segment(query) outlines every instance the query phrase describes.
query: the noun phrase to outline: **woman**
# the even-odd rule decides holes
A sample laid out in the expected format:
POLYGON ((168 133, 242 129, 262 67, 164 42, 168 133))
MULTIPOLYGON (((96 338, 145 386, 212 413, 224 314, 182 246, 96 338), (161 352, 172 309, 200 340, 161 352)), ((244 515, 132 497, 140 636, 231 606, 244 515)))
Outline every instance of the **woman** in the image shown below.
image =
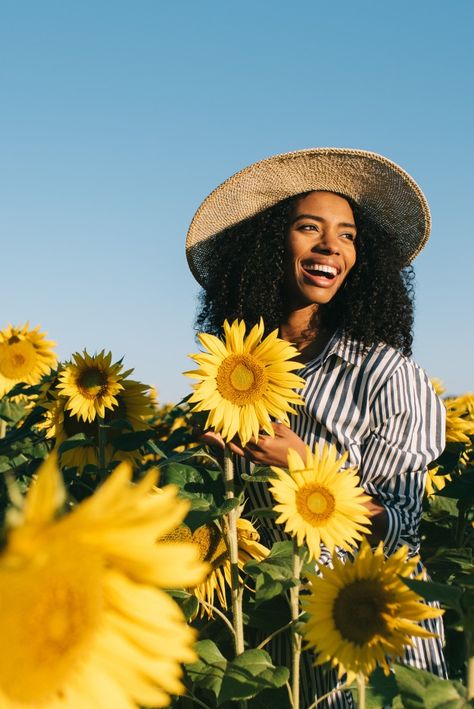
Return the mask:
MULTIPOLYGON (((383 540, 386 553, 391 554, 402 544, 407 544, 414 555, 419 550, 419 524, 426 466, 442 452, 444 445, 443 407, 425 374, 411 359, 413 312, 412 268, 408 265, 426 243, 430 228, 429 208, 419 187, 401 168, 381 156, 363 151, 339 149, 314 149, 276 156, 254 164, 230 178, 207 197, 194 217, 188 234, 187 253, 191 270, 204 289, 197 327, 218 335, 224 319, 243 318, 249 327, 262 316, 268 331, 278 328, 282 338, 295 344, 306 367, 298 373, 306 379, 303 405, 289 428, 275 421, 275 438, 263 435, 242 447, 238 441, 229 444, 241 461, 286 467, 288 447, 304 454, 304 446, 327 442, 349 453, 348 465, 358 466, 362 485, 372 498, 368 505, 372 515, 373 541, 383 540)), ((415 647, 407 650, 405 661, 445 677, 441 640, 415 639, 415 647)), ((263 519, 261 532, 267 544, 286 537, 272 520, 263 519)), ((251 503, 258 508, 272 503, 265 486, 251 485, 251 503)), ((334 685, 335 677, 316 672, 316 690, 320 696, 334 685)), ((352 703, 347 693, 337 692, 326 706, 345 707, 352 703)), ((436 620, 424 621, 428 629, 441 634, 441 624, 436 620)), ((313 690, 307 674, 308 704, 313 690)), ((207 434, 207 441, 219 442, 215 434, 207 434)))

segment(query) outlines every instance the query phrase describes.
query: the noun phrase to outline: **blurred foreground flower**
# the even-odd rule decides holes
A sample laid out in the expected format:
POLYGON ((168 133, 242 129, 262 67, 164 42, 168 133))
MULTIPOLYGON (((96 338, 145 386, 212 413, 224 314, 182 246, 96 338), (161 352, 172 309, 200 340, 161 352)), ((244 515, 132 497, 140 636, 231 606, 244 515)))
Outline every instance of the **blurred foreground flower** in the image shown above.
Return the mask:
POLYGON ((246 326, 244 321, 235 320, 232 324, 224 322, 224 341, 210 334, 201 333, 198 338, 207 352, 189 355, 201 368, 184 374, 200 381, 193 386, 195 390, 188 402, 195 403, 193 411, 209 411, 205 427, 220 433, 227 442, 237 434, 244 446, 252 436, 258 438, 260 428, 274 437, 270 416, 289 424, 287 412, 295 413, 290 405, 302 403, 301 397, 293 390, 304 386, 304 380, 292 372, 301 368, 302 364, 290 360, 299 354, 295 347, 277 336, 276 330, 262 340, 264 329, 263 321, 253 327, 245 338, 246 326))
POLYGON ((429 637, 434 635, 418 625, 418 621, 439 616, 443 611, 426 605, 419 596, 408 588, 400 577, 410 577, 417 564, 419 557, 407 558, 408 547, 402 547, 389 558, 385 558, 381 542, 374 552, 365 539, 354 561, 340 559, 333 555, 333 569, 320 565, 319 570, 322 576, 308 575, 311 582, 311 594, 302 598, 303 609, 310 615, 303 632, 306 641, 317 653, 316 664, 329 663, 338 669, 339 678, 348 673, 347 681, 351 683, 357 674, 370 675, 377 665, 381 665, 387 675, 389 670, 388 658, 395 659, 403 655, 405 646, 413 645, 412 636, 429 637))
MULTIPOLYGON (((198 528, 193 532, 184 524, 174 533, 167 535, 166 539, 178 539, 195 542, 199 548, 201 560, 207 562, 211 568, 204 581, 193 589, 193 593, 202 604, 200 611, 201 617, 206 614, 212 618, 216 595, 221 608, 227 609, 226 587, 231 588, 231 575, 229 555, 224 536, 217 524, 211 522, 198 528)), ((259 542, 260 537, 257 531, 250 521, 240 518, 237 521, 238 553, 238 563, 240 570, 250 560, 262 561, 269 554, 269 550, 259 542)))
POLYGON ((4 396, 14 386, 20 382, 24 382, 33 385, 38 383, 43 375, 49 372, 51 368, 55 366, 57 359, 52 347, 56 346, 54 342, 45 340, 45 336, 38 327, 30 331, 28 322, 22 327, 17 327, 10 325, 0 332, 0 397, 4 396))
POLYGON ((112 354, 103 351, 93 357, 84 351, 83 355, 77 353, 73 354, 73 361, 65 364, 59 375, 58 390, 61 396, 67 397, 65 408, 80 419, 91 422, 98 416, 104 417, 106 409, 112 409, 118 405, 116 396, 123 388, 121 380, 131 372, 121 373, 122 366, 121 362, 111 363, 112 354))
POLYGON ((194 544, 155 541, 181 523, 188 509, 188 503, 178 498, 174 486, 167 486, 159 497, 151 493, 157 475, 151 472, 135 486, 130 483, 131 467, 122 463, 95 494, 61 517, 59 511, 64 501, 63 484, 53 454, 42 466, 27 496, 21 518, 8 532, 6 545, 0 557, 0 707, 7 709, 58 709, 65 707, 71 709, 123 707, 134 709, 140 705, 159 707, 168 705, 172 694, 183 693, 180 663, 195 660, 192 645, 195 637, 175 602, 161 589, 182 586, 193 586, 203 580, 208 567, 199 561, 199 552, 194 544))
POLYGON ((290 449, 288 453, 288 472, 279 468, 271 467, 277 478, 269 481, 269 489, 278 504, 273 509, 280 514, 275 523, 285 523, 285 531, 296 537, 298 545, 307 544, 310 558, 319 559, 322 541, 331 553, 336 546, 350 551, 362 538, 361 533, 369 532, 370 522, 370 514, 363 504, 370 499, 359 485, 359 480, 354 468, 342 469, 348 453, 338 458, 336 448, 324 445, 320 451, 316 450, 314 455, 307 446, 306 464, 294 450, 290 449))

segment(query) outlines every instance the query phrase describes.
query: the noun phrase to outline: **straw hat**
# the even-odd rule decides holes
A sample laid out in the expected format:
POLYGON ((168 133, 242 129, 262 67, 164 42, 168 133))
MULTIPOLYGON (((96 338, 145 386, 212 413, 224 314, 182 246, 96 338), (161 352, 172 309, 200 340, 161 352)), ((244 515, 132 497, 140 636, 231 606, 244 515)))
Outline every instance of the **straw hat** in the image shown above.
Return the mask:
POLYGON ((314 148, 277 155, 255 163, 236 173, 215 189, 203 202, 194 216, 187 235, 186 252, 190 268, 197 281, 205 287, 209 270, 212 266, 213 240, 221 232, 293 195, 314 190, 333 191, 351 198, 377 223, 397 241, 404 263, 408 264, 423 248, 429 236, 431 220, 428 204, 421 190, 411 176, 393 162, 375 153, 354 149, 314 148))

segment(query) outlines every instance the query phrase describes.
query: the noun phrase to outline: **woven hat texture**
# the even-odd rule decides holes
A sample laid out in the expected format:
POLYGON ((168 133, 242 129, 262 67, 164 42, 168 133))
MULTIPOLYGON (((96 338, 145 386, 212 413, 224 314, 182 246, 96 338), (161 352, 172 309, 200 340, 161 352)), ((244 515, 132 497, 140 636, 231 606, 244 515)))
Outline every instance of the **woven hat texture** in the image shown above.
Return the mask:
POLYGON ((395 163, 375 153, 360 150, 337 148, 315 148, 277 155, 255 163, 236 173, 215 189, 203 202, 195 214, 187 234, 186 251, 189 266, 196 280, 205 287, 209 271, 213 266, 213 242, 219 233, 293 195, 314 190, 337 192, 353 199, 372 220, 397 241, 404 263, 408 264, 420 251, 428 239, 431 222, 428 204, 421 190, 413 178, 395 163))

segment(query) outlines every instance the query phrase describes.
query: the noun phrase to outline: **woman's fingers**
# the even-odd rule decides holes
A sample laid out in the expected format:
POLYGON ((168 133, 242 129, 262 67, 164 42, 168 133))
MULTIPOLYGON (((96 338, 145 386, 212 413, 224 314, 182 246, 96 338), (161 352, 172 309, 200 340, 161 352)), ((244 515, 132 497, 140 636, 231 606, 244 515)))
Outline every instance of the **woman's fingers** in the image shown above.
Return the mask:
POLYGON ((243 457, 245 456, 245 449, 241 446, 240 441, 237 440, 239 439, 233 439, 232 441, 228 442, 228 446, 232 452, 243 457))
POLYGON ((202 432, 199 437, 201 442, 208 445, 218 447, 224 449, 225 445, 224 441, 220 435, 214 432, 210 431, 202 432))

